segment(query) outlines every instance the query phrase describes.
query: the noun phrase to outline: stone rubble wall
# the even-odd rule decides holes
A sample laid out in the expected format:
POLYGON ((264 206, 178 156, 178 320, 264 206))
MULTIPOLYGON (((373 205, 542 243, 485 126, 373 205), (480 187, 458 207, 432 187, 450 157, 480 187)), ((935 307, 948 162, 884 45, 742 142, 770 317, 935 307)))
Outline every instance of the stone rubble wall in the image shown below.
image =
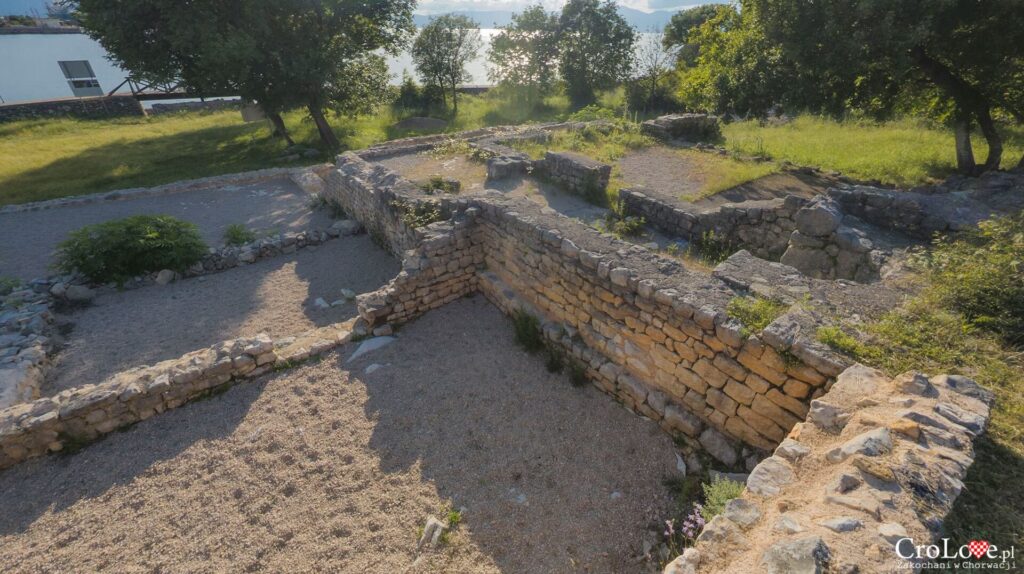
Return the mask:
POLYGON ((80 98, 76 98, 8 104, 0 104, 0 123, 30 119, 41 119, 59 117, 71 117, 87 119, 98 119, 120 117, 144 117, 146 114, 141 103, 131 95, 116 95, 80 98))
POLYGON ((45 290, 39 291, 32 285, 14 291, 5 297, 0 305, 0 409, 37 398, 49 360, 49 355, 53 348, 51 329, 54 318, 51 311, 52 299, 45 290))
POLYGON ((887 254, 875 247, 882 244, 880 239, 877 244, 870 239, 864 229, 868 227, 854 218, 845 215, 841 206, 835 201, 827 197, 817 197, 795 214, 796 228, 790 236, 788 246, 780 261, 797 269, 811 277, 821 279, 848 279, 863 283, 877 280, 887 254))
POLYGON ((665 233, 692 241, 701 241, 713 233, 716 240, 727 243, 737 249, 747 249, 759 257, 777 261, 787 249, 790 235, 796 228, 795 215, 805 204, 807 200, 794 196, 780 199, 729 204, 710 210, 701 210, 682 204, 672 205, 634 189, 622 189, 618 194, 628 215, 642 216, 651 225, 665 233))
POLYGON ((936 234, 963 230, 976 224, 990 215, 987 209, 979 209, 966 200, 958 202, 939 201, 935 194, 918 193, 910 191, 884 189, 865 186, 843 186, 828 190, 828 196, 838 204, 843 212, 880 227, 897 231, 908 236, 928 241, 936 234))
POLYGON ((377 229, 383 241, 404 249, 402 273, 384 289, 359 297, 359 309, 366 331, 410 319, 455 298, 480 290, 506 312, 513 310, 506 300, 518 299, 531 305, 547 325, 547 335, 575 356, 583 357, 596 384, 635 410, 659 421, 674 433, 683 434, 727 464, 734 465, 755 451, 736 447, 736 441, 759 451, 770 451, 807 412, 808 404, 844 366, 822 347, 782 336, 779 351, 756 336, 743 337, 741 325, 725 316, 724 307, 732 293, 722 282, 690 287, 690 292, 658 287, 667 277, 646 277, 636 270, 663 266, 665 261, 629 244, 610 239, 605 253, 583 249, 562 233, 569 228, 593 238, 601 234, 558 215, 557 225, 543 225, 494 197, 432 199, 450 219, 410 230, 396 212, 395 202, 425 202, 420 191, 388 170, 347 154, 339 157, 339 169, 328 178, 328 193, 369 229, 377 229))
POLYGON ((912 371, 893 379, 860 364, 843 371, 829 392, 812 403, 807 421, 796 425, 772 456, 760 462, 749 475, 743 495, 727 504, 724 512, 706 525, 696 544, 664 569, 665 574, 725 573, 856 572, 863 574, 904 570, 894 548, 898 542, 905 553, 917 545, 930 544, 940 536, 942 524, 964 486, 965 477, 974 460, 974 441, 985 432, 994 396, 966 377, 951 375, 929 377, 912 371))
POLYGON ((612 166, 591 159, 585 156, 569 152, 557 152, 547 151, 542 161, 534 162, 534 169, 537 174, 559 185, 571 193, 589 198, 604 197, 609 183, 612 166))
POLYGON ((721 131, 718 117, 714 115, 691 113, 672 114, 645 121, 641 125, 641 129, 644 134, 660 139, 669 140, 680 139, 693 142, 706 141, 718 141, 721 137, 721 131))
POLYGON ((351 340, 353 320, 313 330, 296 337, 273 341, 266 335, 231 340, 170 360, 120 373, 98 384, 85 385, 64 391, 57 395, 9 407, 0 411, 0 469, 5 469, 30 458, 81 446, 117 429, 123 428, 239 381, 250 380, 279 366, 286 366, 325 352, 351 340))

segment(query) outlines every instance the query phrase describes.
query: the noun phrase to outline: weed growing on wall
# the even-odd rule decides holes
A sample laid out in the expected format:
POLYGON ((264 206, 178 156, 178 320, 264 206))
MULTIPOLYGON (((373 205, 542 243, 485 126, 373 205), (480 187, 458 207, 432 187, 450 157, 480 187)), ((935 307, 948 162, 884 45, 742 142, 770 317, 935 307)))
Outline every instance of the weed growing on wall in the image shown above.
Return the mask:
POLYGON ((515 341, 528 352, 534 353, 544 348, 544 342, 539 320, 537 317, 521 309, 517 309, 513 315, 515 341))
POLYGON ((251 242, 256 239, 256 234, 241 224, 230 224, 225 230, 223 237, 226 244, 230 246, 240 246, 251 242))
POLYGON ((761 331, 788 310, 789 306, 773 299, 753 296, 735 297, 729 301, 726 311, 729 316, 740 321, 744 325, 743 334, 747 336, 761 331))

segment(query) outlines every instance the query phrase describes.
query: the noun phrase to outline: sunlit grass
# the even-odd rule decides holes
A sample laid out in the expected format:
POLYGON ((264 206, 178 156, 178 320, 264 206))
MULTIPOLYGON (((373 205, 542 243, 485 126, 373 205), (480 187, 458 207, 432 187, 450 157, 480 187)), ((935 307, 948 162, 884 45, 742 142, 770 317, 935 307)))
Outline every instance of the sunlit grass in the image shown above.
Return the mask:
MULTIPOLYGON (((722 127, 728 149, 747 155, 765 155, 776 161, 786 160, 799 165, 815 166, 838 171, 859 180, 877 180, 883 183, 909 187, 933 182, 948 176, 955 171, 955 148, 951 130, 919 120, 908 119, 881 124, 861 121, 840 122, 809 116, 802 116, 784 125, 761 126, 757 121, 733 122, 722 127)), ((1013 167, 1024 152, 1024 127, 1003 130, 1007 139, 1004 145, 1003 168, 1013 167)), ((975 154, 979 161, 983 161, 987 148, 983 139, 977 136, 974 141, 975 154)))

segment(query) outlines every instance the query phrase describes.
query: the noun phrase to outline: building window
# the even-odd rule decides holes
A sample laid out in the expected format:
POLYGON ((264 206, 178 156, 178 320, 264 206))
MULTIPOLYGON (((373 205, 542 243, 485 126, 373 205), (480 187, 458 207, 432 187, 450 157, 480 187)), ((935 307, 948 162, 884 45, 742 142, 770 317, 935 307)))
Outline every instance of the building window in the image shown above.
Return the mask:
POLYGON ((88 60, 81 60, 79 61, 59 61, 58 63, 64 76, 67 80, 73 94, 75 97, 98 96, 103 95, 102 89, 88 60))

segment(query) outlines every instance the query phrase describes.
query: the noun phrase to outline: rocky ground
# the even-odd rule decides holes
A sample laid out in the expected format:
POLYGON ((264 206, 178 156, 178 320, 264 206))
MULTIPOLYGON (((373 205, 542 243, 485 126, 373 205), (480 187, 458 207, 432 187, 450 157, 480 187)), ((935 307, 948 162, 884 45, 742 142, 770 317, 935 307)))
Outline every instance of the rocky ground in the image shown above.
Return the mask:
POLYGON ((341 290, 346 289, 358 294, 375 290, 393 278, 399 271, 399 263, 365 235, 338 238, 321 245, 208 276, 181 280, 162 287, 158 285, 120 292, 108 292, 96 298, 90 305, 59 316, 60 321, 70 326, 66 347, 58 355, 44 385, 43 395, 51 395, 67 388, 98 382, 118 372, 134 367, 176 357, 223 340, 262 333, 282 337, 353 317, 356 313, 354 301, 344 299, 341 290))
POLYGON ((214 248, 222 243, 224 230, 231 224, 241 224, 258 233, 295 232, 310 229, 325 229, 332 224, 327 215, 310 209, 310 196, 285 177, 244 185, 233 185, 118 201, 110 201, 35 211, 0 214, 0 275, 28 280, 50 275, 51 253, 69 233, 84 226, 138 214, 171 215, 197 225, 205 241, 214 248))
POLYGON ((164 413, 73 454, 36 459, 0 473, 0 570, 7 572, 75 571, 164 572, 210 571, 369 572, 635 572, 649 567, 635 559, 649 526, 664 518, 670 503, 661 480, 675 471, 674 446, 655 424, 631 414, 592 387, 573 388, 566 376, 547 373, 541 360, 514 347, 511 323, 480 296, 450 304, 404 327, 391 345, 347 363, 355 345, 348 345, 318 361, 238 386, 219 396, 164 413), (438 551, 416 558, 418 527, 447 507, 463 508, 462 523, 438 551))

